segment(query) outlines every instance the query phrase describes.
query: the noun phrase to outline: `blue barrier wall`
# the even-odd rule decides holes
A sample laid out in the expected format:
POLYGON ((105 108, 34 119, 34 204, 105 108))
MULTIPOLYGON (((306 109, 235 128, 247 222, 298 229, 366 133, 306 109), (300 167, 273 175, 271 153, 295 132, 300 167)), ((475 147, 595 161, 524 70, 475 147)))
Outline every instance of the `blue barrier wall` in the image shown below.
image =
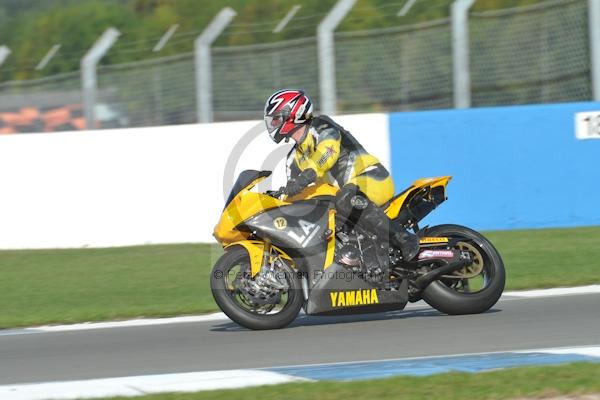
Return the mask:
POLYGON ((423 221, 427 224, 457 223, 484 230, 499 229, 558 227, 600 225, 600 140, 575 140, 575 112, 600 111, 600 103, 572 103, 567 104, 401 113, 390 114, 390 131, 393 173, 397 190, 403 189, 419 177, 450 175, 454 177, 448 188, 449 200, 423 221))

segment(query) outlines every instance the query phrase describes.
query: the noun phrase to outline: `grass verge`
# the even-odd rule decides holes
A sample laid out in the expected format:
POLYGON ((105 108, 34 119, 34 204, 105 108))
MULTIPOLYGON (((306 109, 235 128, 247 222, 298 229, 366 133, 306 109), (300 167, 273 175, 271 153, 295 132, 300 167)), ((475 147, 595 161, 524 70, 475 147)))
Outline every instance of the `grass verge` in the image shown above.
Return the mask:
POLYGON ((218 246, 183 244, 100 249, 0 251, 0 328, 35 325, 49 323, 66 323, 107 320, 144 316, 156 317, 209 312, 216 310, 209 288, 209 272, 211 261, 211 251, 220 252, 218 246))
POLYGON ((212 391, 184 394, 163 394, 137 397, 142 400, 223 400, 259 398, 265 400, 283 399, 287 400, 314 399, 326 400, 343 399, 364 400, 377 399, 446 399, 451 400, 482 399, 549 398, 561 395, 572 395, 600 393, 600 364, 577 363, 568 365, 547 367, 524 367, 477 374, 459 373, 452 373, 423 377, 397 377, 378 380, 347 382, 298 383, 242 389, 212 391))
MULTIPOLYGON (((209 289, 209 275, 212 262, 211 253, 220 254, 218 246, 194 244, 98 249, 0 251, 0 328, 4 328, 51 323, 64 323, 118 319, 143 316, 150 317, 203 313, 217 310, 209 289)), ((600 227, 589 228, 490 232, 485 235, 496 245, 503 257, 507 268, 507 289, 542 288, 600 283, 600 227)))
POLYGON ((600 227, 583 227, 585 228, 529 230, 490 232, 486 232, 485 236, 494 244, 503 258, 507 272, 507 289, 512 290, 559 287, 564 286, 578 286, 592 284, 600 284, 600 227))

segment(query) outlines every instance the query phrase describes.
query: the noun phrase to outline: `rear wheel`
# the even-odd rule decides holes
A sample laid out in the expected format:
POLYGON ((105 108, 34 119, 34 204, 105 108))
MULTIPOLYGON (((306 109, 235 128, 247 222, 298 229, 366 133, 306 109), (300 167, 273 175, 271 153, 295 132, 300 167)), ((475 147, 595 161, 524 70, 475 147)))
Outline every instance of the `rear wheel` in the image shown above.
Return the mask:
POLYGON ((214 299, 222 311, 231 319, 238 324, 250 329, 260 330, 281 328, 286 326, 296 318, 303 304, 303 297, 300 279, 291 267, 281 260, 278 261, 277 266, 269 278, 261 281, 251 276, 250 261, 247 251, 242 246, 234 246, 226 251, 224 255, 218 260, 213 268, 211 278, 211 288, 214 299))
POLYGON ((505 283, 505 271, 503 262, 498 252, 491 243, 481 234, 471 229, 457 225, 439 225, 428 230, 427 236, 440 236, 460 239, 454 248, 469 252, 473 260, 472 264, 444 277, 430 284, 422 293, 422 297, 429 305, 443 313, 454 315, 482 313, 490 309, 499 299, 504 289, 505 283))

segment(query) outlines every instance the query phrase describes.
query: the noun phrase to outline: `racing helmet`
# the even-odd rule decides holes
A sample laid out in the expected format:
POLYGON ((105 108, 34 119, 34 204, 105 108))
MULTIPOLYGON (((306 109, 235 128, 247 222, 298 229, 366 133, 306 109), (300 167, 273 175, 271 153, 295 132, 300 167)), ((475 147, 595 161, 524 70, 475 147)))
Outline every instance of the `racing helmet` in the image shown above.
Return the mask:
POLYGON ((276 92, 270 96, 266 103, 264 113, 264 117, 267 129, 271 138, 275 143, 279 143, 284 139, 288 141, 292 134, 311 120, 313 111, 313 104, 309 97, 301 90, 285 89, 276 92))

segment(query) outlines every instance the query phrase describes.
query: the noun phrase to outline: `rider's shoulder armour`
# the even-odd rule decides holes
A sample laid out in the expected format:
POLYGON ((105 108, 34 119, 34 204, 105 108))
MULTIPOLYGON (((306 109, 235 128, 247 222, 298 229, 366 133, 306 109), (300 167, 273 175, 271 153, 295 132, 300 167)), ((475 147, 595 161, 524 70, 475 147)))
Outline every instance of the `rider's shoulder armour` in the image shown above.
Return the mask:
POLYGON ((311 122, 311 126, 320 134, 324 131, 330 130, 334 130, 341 133, 348 133, 342 126, 338 124, 329 117, 330 116, 321 115, 313 118, 311 122))

